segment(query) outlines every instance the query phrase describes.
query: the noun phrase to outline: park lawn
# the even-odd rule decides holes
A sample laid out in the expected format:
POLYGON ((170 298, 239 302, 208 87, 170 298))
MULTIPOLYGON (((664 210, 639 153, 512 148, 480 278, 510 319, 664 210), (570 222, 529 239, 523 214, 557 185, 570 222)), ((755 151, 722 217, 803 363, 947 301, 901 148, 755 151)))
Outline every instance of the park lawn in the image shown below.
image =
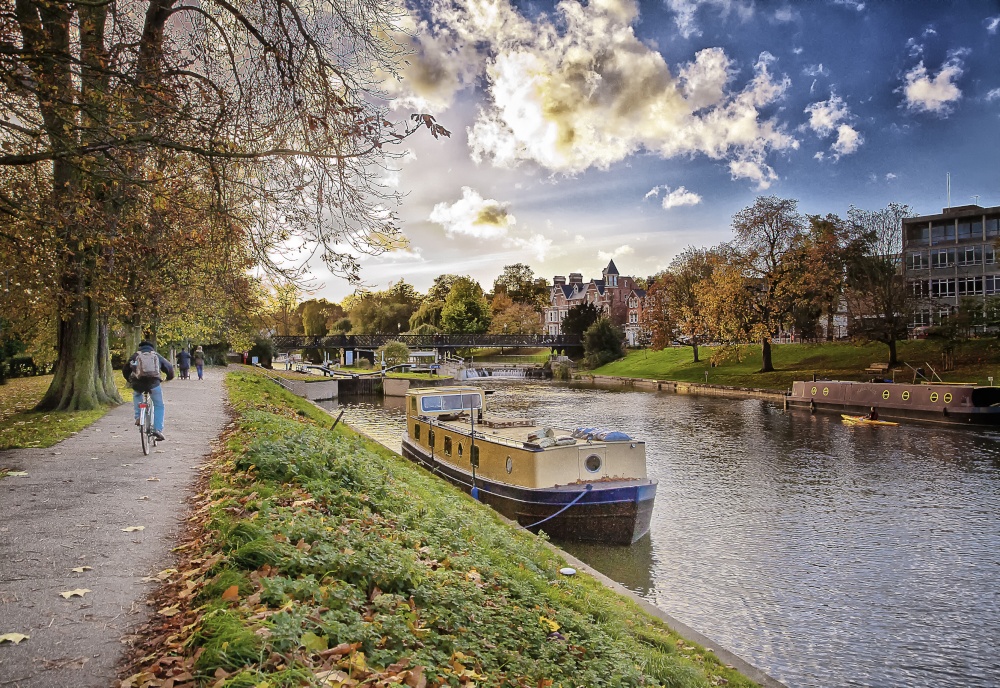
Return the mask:
MULTIPOLYGON (((645 350, 631 350, 624 358, 583 374, 588 374, 695 382, 707 382, 711 384, 786 391, 795 380, 811 379, 814 374, 820 378, 866 381, 872 375, 863 371, 871 364, 888 360, 887 346, 874 343, 862 345, 838 342, 834 343, 772 345, 773 372, 760 373, 761 357, 759 345, 747 347, 741 361, 730 359, 711 364, 713 348, 699 347, 700 362, 694 363, 691 347, 674 347, 659 351, 645 350)), ((923 367, 930 378, 933 367, 944 381, 989 384, 988 376, 1000 382, 1000 343, 995 339, 971 340, 958 345, 954 351, 955 369, 944 373, 941 363, 942 345, 941 340, 925 339, 899 342, 897 351, 900 360, 914 367, 923 367)), ((894 372, 897 381, 913 380, 913 370, 903 365, 894 372)))
POLYGON ((220 687, 327 685, 473 686, 674 686, 681 688, 754 685, 750 680, 722 664, 712 652, 671 632, 665 625, 584 573, 567 578, 558 572, 566 563, 539 538, 511 526, 490 509, 394 453, 340 425, 331 431, 331 417, 256 373, 239 372, 226 377, 235 419, 210 459, 186 540, 177 548, 182 562, 157 576, 165 584, 154 596, 154 618, 144 633, 123 688, 138 688, 188 680, 220 687))
MULTIPOLYGON (((107 413, 112 407, 104 407, 89 411, 37 413, 30 410, 40 401, 52 380, 52 375, 9 379, 5 385, 0 385, 0 450, 18 448, 41 448, 50 447, 93 423, 107 413)), ((131 393, 122 375, 118 374, 113 377, 124 400, 131 399, 131 393)))

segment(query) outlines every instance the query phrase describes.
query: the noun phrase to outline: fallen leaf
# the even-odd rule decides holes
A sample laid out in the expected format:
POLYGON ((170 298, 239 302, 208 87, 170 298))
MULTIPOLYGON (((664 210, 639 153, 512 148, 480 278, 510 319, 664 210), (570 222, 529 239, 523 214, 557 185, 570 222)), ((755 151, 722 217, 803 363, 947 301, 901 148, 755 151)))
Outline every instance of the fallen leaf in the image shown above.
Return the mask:
POLYGON ((150 499, 148 495, 144 495, 137 498, 137 501, 141 501, 148 500, 150 499))
POLYGON ((132 527, 123 528, 122 531, 125 532, 131 532, 142 531, 144 530, 144 526, 130 526, 132 527))
POLYGON ((165 607, 159 610, 158 609, 158 614, 165 617, 172 617, 180 613, 179 607, 176 605, 172 605, 174 606, 165 607))
POLYGON ((239 601, 239 592, 238 585, 232 585, 224 591, 221 597, 222 600, 227 601, 239 601))
POLYGON ((153 482, 157 482, 161 480, 157 477, 151 477, 146 479, 148 480, 146 481, 153 482))
POLYGON ((71 597, 78 596, 82 597, 92 591, 89 589, 78 589, 73 590, 60 593, 59 594, 66 599, 70 599, 71 597))
POLYGON ((300 645, 313 652, 321 652, 328 649, 328 641, 326 637, 317 635, 308 631, 303 633, 300 639, 300 645))
POLYGON ((539 616, 539 620, 540 624, 544 626, 548 626, 551 632, 555 632, 560 629, 560 625, 555 621, 544 616, 539 616))
POLYGON ((28 473, 24 471, 10 471, 6 473, 6 476, 13 477, 27 477, 28 473))
POLYGON ((0 635, 0 643, 10 642, 16 645, 25 640, 30 638, 30 636, 18 633, 11 632, 0 635))
POLYGON ((92 567, 88 566, 80 566, 82 567, 77 567, 72 569, 72 571, 78 573, 82 573, 89 570, 92 570, 92 567))

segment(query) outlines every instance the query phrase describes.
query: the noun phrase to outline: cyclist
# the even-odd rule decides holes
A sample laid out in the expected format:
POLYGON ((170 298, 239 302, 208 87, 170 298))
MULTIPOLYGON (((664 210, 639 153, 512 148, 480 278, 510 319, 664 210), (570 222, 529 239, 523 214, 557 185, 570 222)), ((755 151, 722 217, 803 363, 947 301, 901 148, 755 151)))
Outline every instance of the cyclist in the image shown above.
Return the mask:
POLYGON ((164 413, 165 409, 162 394, 160 372, 166 373, 166 381, 174 379, 174 370, 170 362, 156 352, 154 346, 148 341, 144 340, 140 342, 137 352, 123 365, 123 373, 133 391, 134 416, 136 425, 139 424, 140 403, 144 392, 149 392, 154 406, 153 429, 155 438, 159 441, 163 441, 164 413), (152 352, 156 360, 149 356, 152 352))

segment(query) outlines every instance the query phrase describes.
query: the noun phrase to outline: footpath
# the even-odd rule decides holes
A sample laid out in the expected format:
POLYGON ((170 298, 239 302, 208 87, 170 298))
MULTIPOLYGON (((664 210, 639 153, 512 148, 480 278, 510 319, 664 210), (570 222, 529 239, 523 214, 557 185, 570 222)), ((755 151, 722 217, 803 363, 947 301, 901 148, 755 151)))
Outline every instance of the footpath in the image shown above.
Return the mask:
POLYGON ((48 688, 52 687, 107 688, 115 683, 117 666, 127 648, 130 633, 154 612, 144 601, 157 584, 154 575, 173 564, 171 550, 184 526, 186 503, 206 456, 227 422, 222 372, 209 368, 204 381, 176 379, 164 385, 166 440, 144 457, 133 421, 131 399, 86 429, 51 448, 0 451, 0 465, 16 472, 0 481, 0 635, 15 633, 30 636, 18 644, 0 643, 0 688, 48 688))

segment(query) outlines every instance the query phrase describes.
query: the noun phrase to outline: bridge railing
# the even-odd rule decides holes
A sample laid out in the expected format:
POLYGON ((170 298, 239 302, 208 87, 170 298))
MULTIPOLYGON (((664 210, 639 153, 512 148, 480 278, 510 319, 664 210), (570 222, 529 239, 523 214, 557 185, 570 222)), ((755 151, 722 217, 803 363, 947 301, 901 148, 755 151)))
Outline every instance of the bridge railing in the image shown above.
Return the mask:
POLYGON ((562 348, 582 346, 581 337, 568 335, 470 334, 436 334, 432 335, 398 334, 344 334, 327 336, 272 336, 272 343, 277 350, 308 349, 334 349, 338 348, 359 349, 376 349, 392 341, 399 341, 406 344, 410 349, 457 348, 483 348, 546 347, 562 348))

